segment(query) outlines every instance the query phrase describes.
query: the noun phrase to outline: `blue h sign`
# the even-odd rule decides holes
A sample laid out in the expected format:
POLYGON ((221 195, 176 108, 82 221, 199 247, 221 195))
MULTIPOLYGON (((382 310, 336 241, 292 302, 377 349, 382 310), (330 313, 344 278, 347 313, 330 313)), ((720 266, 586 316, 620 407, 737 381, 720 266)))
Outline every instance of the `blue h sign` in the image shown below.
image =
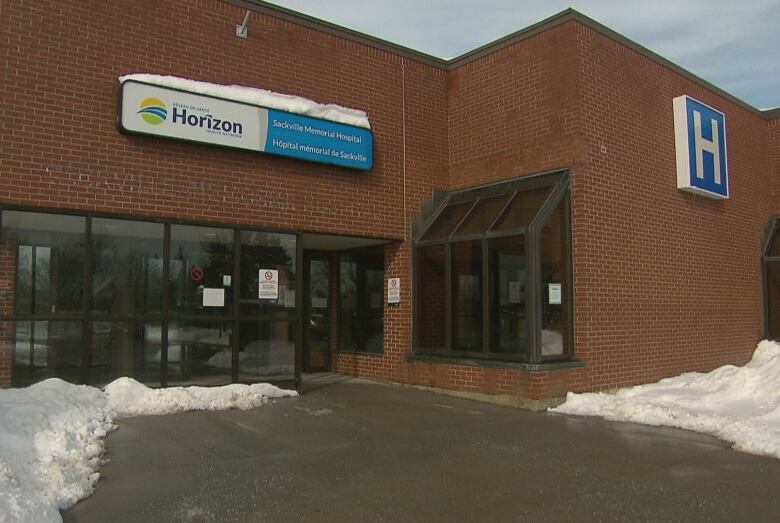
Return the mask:
POLYGON ((725 118, 724 114, 687 96, 681 96, 673 99, 678 188, 716 198, 728 198, 728 172, 726 152, 725 118))

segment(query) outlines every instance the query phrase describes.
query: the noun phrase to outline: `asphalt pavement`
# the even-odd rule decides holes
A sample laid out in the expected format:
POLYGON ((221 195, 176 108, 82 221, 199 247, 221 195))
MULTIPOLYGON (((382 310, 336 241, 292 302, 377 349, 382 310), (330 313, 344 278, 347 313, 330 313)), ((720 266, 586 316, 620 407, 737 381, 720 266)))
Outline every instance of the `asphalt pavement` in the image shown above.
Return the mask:
POLYGON ((780 460, 736 452, 715 438, 680 430, 518 410, 394 385, 379 384, 337 375, 307 376, 302 395, 248 411, 197 412, 120 420, 119 428, 107 437, 107 458, 94 494, 63 513, 64 522, 124 522, 435 521, 702 521, 755 522, 780 520, 780 460))

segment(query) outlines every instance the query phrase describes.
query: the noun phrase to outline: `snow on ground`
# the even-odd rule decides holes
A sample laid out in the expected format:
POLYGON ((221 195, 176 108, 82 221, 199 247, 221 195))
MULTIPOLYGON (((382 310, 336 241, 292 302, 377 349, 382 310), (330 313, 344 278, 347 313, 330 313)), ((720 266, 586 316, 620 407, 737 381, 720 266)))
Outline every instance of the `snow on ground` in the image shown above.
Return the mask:
POLYGON ((208 95, 264 107, 323 119, 354 126, 370 129, 369 121, 365 112, 357 109, 347 108, 334 104, 322 104, 302 97, 277 93, 257 88, 235 85, 225 85, 187 79, 178 77, 143 73, 136 73, 118 77, 121 84, 130 79, 138 82, 177 89, 198 94, 208 95))
POLYGON ((236 384, 219 387, 173 387, 161 389, 151 389, 130 378, 121 378, 104 387, 109 409, 119 418, 132 416, 169 414, 193 410, 225 410, 233 408, 249 409, 267 404, 271 399, 298 395, 295 391, 285 390, 266 383, 248 385, 236 384))
POLYGON ((651 384, 622 389, 615 394, 603 393, 568 394, 565 403, 550 411, 559 413, 602 417, 609 420, 669 426, 710 434, 733 444, 735 449, 753 453, 764 454, 780 458, 780 345, 766 340, 759 343, 751 361, 743 367, 726 365, 707 373, 687 373, 651 384))
POLYGON ((115 427, 114 420, 129 416, 166 414, 191 410, 247 409, 267 404, 270 399, 298 395, 295 391, 283 390, 269 384, 242 385, 238 384, 212 388, 196 387, 175 387, 164 389, 151 389, 129 378, 121 378, 106 386, 105 391, 83 385, 74 385, 58 379, 50 379, 23 389, 0 390, 0 523, 23 522, 61 522, 60 509, 65 509, 92 493, 99 474, 104 436, 115 427))

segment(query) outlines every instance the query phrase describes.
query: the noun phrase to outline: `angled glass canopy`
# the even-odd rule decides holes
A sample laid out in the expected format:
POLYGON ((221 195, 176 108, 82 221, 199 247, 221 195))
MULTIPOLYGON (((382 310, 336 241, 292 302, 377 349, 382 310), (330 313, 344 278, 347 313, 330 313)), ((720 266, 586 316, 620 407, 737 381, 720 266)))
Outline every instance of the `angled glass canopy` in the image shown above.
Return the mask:
POLYGON ((415 301, 415 353, 465 358, 507 360, 536 363, 573 357, 569 190, 569 180, 567 171, 557 171, 450 193, 431 217, 415 235, 414 291, 415 301))

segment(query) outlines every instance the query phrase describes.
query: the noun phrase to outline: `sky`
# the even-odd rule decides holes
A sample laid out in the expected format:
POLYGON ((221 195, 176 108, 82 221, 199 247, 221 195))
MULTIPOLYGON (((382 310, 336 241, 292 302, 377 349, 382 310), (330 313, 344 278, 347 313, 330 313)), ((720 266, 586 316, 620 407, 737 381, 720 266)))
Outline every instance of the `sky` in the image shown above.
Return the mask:
POLYGON ((780 107, 780 0, 653 0, 635 1, 596 0, 586 1, 562 0, 327 0, 274 0, 274 4, 441 58, 452 58, 533 24, 570 7, 651 50, 755 107, 762 109, 780 107))

